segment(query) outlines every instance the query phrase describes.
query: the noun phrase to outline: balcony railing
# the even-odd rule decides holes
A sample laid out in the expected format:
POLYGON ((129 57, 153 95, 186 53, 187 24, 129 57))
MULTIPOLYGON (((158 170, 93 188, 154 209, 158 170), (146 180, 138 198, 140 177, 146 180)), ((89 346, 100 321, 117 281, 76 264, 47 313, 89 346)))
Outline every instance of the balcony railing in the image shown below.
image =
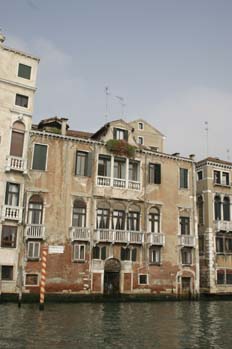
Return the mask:
POLYGON ((1 216, 3 220, 7 220, 5 219, 17 221, 21 222, 22 220, 22 208, 20 207, 11 206, 7 205, 3 205, 5 206, 2 206, 1 216))
POLYGON ((214 226, 215 226, 215 230, 220 231, 220 230, 223 231, 232 231, 232 221, 221 221, 217 220, 219 221, 215 221, 214 226))
POLYGON ((30 224, 26 226, 25 235, 26 238, 35 239, 45 239, 45 226, 44 226, 40 224, 30 224))
POLYGON ((108 242, 117 243, 115 242, 122 243, 129 243, 142 244, 144 241, 144 234, 143 232, 135 231, 113 230, 105 229, 99 229, 94 231, 94 239, 97 241, 108 242))
POLYGON ((102 186, 112 187, 119 188, 126 188, 134 190, 140 190, 140 182, 134 181, 128 181, 125 179, 114 178, 101 176, 98 176, 97 179, 97 185, 102 186))
POLYGON ((72 227, 71 230, 71 239, 72 241, 76 240, 89 241, 90 239, 90 229, 89 229, 85 227, 72 227))
POLYGON ((195 245, 195 237, 192 235, 179 235, 178 237, 179 241, 179 245, 183 246, 194 247, 195 245))
POLYGON ((150 232, 149 234, 148 232, 148 243, 153 245, 157 245, 164 246, 165 242, 165 238, 164 234, 160 233, 154 233, 150 232))
POLYGON ((26 170, 26 160, 20 157, 10 156, 8 156, 6 160, 7 161, 6 166, 6 171, 10 171, 11 170, 25 172, 26 170))

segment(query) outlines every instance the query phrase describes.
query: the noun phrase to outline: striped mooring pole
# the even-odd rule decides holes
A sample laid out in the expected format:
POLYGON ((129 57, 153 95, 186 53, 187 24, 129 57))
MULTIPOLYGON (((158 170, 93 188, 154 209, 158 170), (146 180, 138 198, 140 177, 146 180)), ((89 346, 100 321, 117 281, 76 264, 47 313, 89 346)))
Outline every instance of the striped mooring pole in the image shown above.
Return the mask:
POLYGON ((40 299, 39 310, 44 310, 44 306, 45 292, 46 272, 47 260, 47 253, 48 253, 47 249, 44 249, 42 252, 42 263, 41 274, 40 291, 40 299))

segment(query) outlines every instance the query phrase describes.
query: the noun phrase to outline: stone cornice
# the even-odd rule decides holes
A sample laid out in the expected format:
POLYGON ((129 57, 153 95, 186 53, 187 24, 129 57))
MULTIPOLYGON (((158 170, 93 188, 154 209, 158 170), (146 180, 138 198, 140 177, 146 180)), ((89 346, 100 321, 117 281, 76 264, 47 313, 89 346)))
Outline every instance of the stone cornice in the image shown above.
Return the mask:
POLYGON ((8 80, 0 78, 0 82, 15 86, 24 88, 29 90, 36 91, 36 87, 31 86, 20 83, 13 81, 8 80))

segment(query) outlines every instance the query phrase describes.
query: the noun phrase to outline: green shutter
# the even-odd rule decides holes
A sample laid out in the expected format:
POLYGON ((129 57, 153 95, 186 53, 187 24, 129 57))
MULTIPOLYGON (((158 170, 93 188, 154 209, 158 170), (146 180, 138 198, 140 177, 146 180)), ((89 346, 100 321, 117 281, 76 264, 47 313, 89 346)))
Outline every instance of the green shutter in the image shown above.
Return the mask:
POLYGON ((87 164, 86 171, 86 175, 90 177, 92 176, 92 165, 93 157, 91 152, 90 151, 87 155, 87 164))
POLYGON ((155 184, 161 184, 161 165, 159 164, 155 164, 155 184))
POLYGON ((39 170, 40 170, 44 171, 46 168, 46 164, 47 150, 47 146, 45 145, 35 144, 34 147, 34 151, 33 162, 32 169, 39 170))

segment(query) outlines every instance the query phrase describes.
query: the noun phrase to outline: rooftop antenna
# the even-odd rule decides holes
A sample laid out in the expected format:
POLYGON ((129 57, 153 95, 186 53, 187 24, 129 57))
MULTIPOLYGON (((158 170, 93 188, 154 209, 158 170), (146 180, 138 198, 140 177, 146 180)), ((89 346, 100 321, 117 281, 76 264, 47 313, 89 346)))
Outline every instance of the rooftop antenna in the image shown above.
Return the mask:
POLYGON ((120 96, 115 96, 119 101, 119 102, 121 105, 121 114, 122 120, 124 118, 125 106, 126 106, 124 98, 120 96))
POLYGON ((204 122, 205 126, 206 138, 206 157, 208 157, 209 145, 209 126, 208 121, 206 121, 204 122))
POLYGON ((107 85, 105 88, 105 109, 106 107, 105 119, 106 123, 108 122, 109 112, 109 97, 110 95, 109 88, 107 85))
POLYGON ((227 156, 227 160, 230 161, 230 149, 228 149, 226 150, 227 156))

